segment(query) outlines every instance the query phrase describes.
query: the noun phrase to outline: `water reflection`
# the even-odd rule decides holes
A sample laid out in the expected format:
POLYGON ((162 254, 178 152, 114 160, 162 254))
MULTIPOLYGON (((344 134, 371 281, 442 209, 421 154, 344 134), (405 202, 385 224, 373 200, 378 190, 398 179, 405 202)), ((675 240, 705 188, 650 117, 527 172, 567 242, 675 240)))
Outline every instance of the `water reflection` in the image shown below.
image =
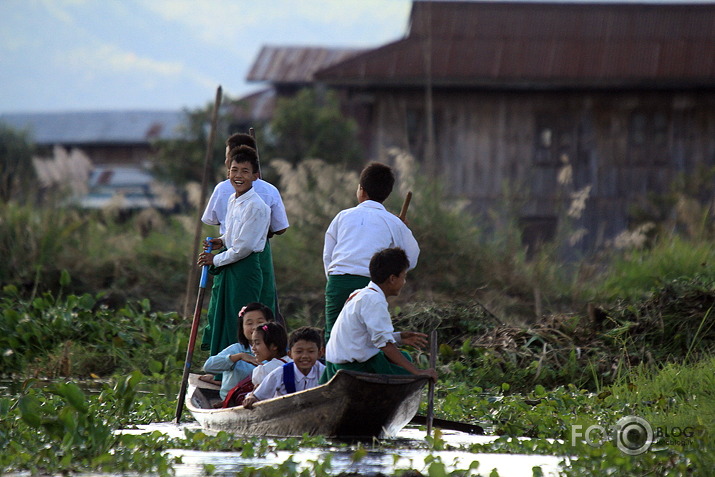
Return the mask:
MULTIPOLYGON (((291 459, 295 462, 297 470, 313 469, 312 462, 323 462, 330 455, 332 473, 357 472, 361 474, 392 473, 398 469, 414 469, 425 473, 427 466, 424 458, 428 456, 439 457, 449 471, 468 468, 472 462, 479 461, 478 473, 488 475, 494 468, 502 476, 533 476, 533 467, 540 466, 545 476, 557 476, 561 457, 538 455, 498 454, 479 454, 460 451, 428 451, 419 447, 425 445, 425 432, 417 428, 407 427, 396 438, 399 449, 368 450, 364 458, 355 464, 352 459, 355 447, 342 447, 338 449, 306 449, 298 452, 280 451, 273 452, 263 457, 242 457, 239 452, 211 452, 176 449, 169 450, 168 454, 174 457, 181 457, 181 463, 174 466, 175 476, 189 476, 205 474, 205 465, 214 465, 214 475, 234 475, 245 467, 277 466, 291 459)), ((199 430, 199 424, 183 424, 178 426, 172 423, 158 423, 120 432, 137 433, 159 431, 173 437, 182 438, 186 429, 199 430)), ((491 443, 497 436, 479 436, 453 431, 444 431, 442 437, 445 442, 456 447, 479 443, 491 443)))

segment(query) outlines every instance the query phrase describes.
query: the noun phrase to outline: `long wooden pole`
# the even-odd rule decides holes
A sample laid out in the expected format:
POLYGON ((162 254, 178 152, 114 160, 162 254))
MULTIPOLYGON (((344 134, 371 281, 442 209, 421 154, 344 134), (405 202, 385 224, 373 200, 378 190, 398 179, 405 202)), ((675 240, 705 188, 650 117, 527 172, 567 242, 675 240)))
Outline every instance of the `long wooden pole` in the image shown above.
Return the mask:
MULTIPOLYGON (((202 311, 203 302, 208 275, 208 265, 203 265, 199 285, 198 294, 193 316, 191 331, 188 344, 180 389, 177 401, 176 414, 176 423, 179 425, 184 405, 186 391, 195 344, 198 332, 198 328, 202 311)), ((211 246, 209 245, 204 251, 211 251, 211 246)), ((211 237, 207 237, 206 240, 210 244, 211 237)))
MULTIPOLYGON (((431 435, 434 416, 434 397, 435 383, 431 379, 429 383, 428 394, 427 426, 427 436, 431 435)), ((437 347, 437 331, 433 330, 430 335, 430 350, 429 365, 431 369, 435 369, 436 365, 437 347)))
POLYGON ((406 218, 407 213, 412 197, 412 191, 408 191, 404 200, 400 213, 398 217, 404 222, 406 218))
POLYGON ((184 308, 184 316, 187 316, 189 312, 189 298, 192 288, 196 282, 197 276, 197 269, 196 264, 200 247, 201 234, 203 226, 201 218, 207 197, 207 188, 208 178, 211 173, 211 158, 213 151, 213 145, 216 133, 218 118, 218 114, 222 97, 222 89, 219 85, 217 88, 211 122, 211 126, 204 159, 204 168, 202 177, 198 219, 196 223, 194 238, 192 244, 192 253, 189 271, 186 284, 184 308))

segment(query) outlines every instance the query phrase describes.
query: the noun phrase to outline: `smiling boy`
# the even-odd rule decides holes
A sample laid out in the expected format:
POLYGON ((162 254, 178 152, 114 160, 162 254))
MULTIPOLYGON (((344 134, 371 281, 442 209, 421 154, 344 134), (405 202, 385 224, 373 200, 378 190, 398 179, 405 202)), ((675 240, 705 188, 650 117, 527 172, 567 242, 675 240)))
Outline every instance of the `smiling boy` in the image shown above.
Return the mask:
POLYGON ((215 254, 204 252, 199 255, 197 265, 212 265, 210 271, 214 276, 208 313, 208 324, 204 332, 203 343, 209 343, 210 355, 214 355, 234 343, 237 335, 237 316, 242 307, 251 302, 259 302, 263 283, 263 276, 259 260, 259 254, 264 249, 270 221, 270 208, 264 203, 253 189, 252 185, 258 173, 258 162, 255 150, 245 145, 232 149, 229 153, 231 160, 228 176, 235 193, 229 200, 226 218, 226 230, 222 237, 211 239, 211 250, 226 248, 223 252, 215 254))
POLYGON ((255 402, 311 388, 318 385, 318 381, 326 366, 318 361, 324 351, 322 339, 322 331, 316 328, 308 327, 301 327, 292 332, 289 338, 290 357, 293 361, 271 372, 252 393, 248 394, 242 403, 244 407, 250 409, 255 402))

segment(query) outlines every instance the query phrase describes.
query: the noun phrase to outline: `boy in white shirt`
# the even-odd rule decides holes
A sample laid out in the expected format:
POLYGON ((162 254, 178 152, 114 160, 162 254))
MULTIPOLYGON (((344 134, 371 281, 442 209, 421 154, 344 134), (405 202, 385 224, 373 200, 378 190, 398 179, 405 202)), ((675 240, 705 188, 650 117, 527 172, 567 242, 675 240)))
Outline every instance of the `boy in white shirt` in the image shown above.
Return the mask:
POLYGON ((343 369, 381 374, 407 374, 426 375, 436 381, 437 375, 434 369, 423 370, 416 367, 411 361, 408 354, 399 350, 396 344, 406 344, 423 348, 426 344, 426 335, 418 332, 405 332, 395 333, 388 308, 387 297, 398 295, 405 283, 409 261, 405 252, 399 248, 389 248, 376 253, 370 261, 369 267, 371 280, 367 287, 357 291, 349 297, 335 323, 331 337, 326 347, 326 369, 320 380, 320 384, 328 382, 339 369, 343 369))
POLYGON ((326 231, 323 254, 324 267, 327 280, 325 295, 325 339, 328 343, 333 326, 348 296, 355 290, 365 287, 370 282, 370 273, 368 267, 371 257, 377 252, 386 248, 401 247, 408 256, 410 270, 416 266, 420 251, 417 242, 409 228, 396 216, 386 210, 382 203, 388 198, 394 186, 395 178, 392 169, 384 164, 374 162, 363 168, 356 194, 359 204, 355 207, 344 210, 337 214, 326 231))
POLYGON ((255 390, 246 396, 243 402, 244 407, 250 409, 255 402, 311 388, 317 386, 319 379, 325 368, 318 360, 323 353, 322 334, 320 330, 312 327, 301 327, 292 332, 289 339, 290 357, 294 360, 269 373, 255 390))
MULTIPOLYGON (((270 207, 270 224, 267 238, 285 233, 289 225, 285 208, 279 191, 276 187, 260 178, 256 172, 256 179, 253 183, 253 187, 258 196, 270 207)), ((227 179, 221 182, 215 186, 202 217, 202 222, 209 225, 219 225, 220 234, 225 233, 225 221, 228 199, 234 192, 231 182, 227 179)), ((276 293, 275 280, 270 241, 267 240, 264 250, 259 255, 262 271, 264 276, 260 302, 270 307, 272 311, 276 314, 276 293)), ((234 133, 226 141, 226 169, 230 168, 230 158, 228 154, 231 149, 244 145, 256 150, 256 143, 253 137, 244 133, 234 133)))
POLYGON ((258 196, 252 187, 258 168, 258 160, 254 149, 246 146, 241 146, 230 151, 231 164, 229 172, 229 179, 234 189, 234 193, 228 201, 225 232, 221 237, 211 239, 211 250, 226 249, 216 254, 205 252, 200 254, 197 262, 199 266, 211 265, 211 272, 214 276, 208 313, 208 324, 204 331, 202 345, 207 345, 212 356, 234 343, 237 335, 237 317, 242 307, 252 302, 259 302, 263 283, 263 275, 258 257, 265 247, 270 218, 270 209, 258 196))

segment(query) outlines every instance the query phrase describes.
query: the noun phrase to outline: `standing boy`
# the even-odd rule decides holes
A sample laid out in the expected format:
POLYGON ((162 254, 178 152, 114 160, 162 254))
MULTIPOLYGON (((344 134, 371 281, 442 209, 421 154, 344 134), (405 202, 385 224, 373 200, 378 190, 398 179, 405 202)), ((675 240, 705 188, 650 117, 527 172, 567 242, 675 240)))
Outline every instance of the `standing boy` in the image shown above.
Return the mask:
POLYGON ((426 375, 437 381, 437 375, 434 369, 421 370, 411 362, 408 355, 397 348, 396 344, 405 344, 421 347, 426 345, 426 335, 418 332, 403 332, 395 333, 388 308, 387 297, 398 296, 406 281, 406 275, 409 263, 406 253, 401 248, 389 248, 376 253, 370 261, 369 268, 371 280, 367 286, 351 295, 339 315, 326 348, 326 368, 319 382, 326 383, 340 369, 382 374, 407 374, 426 375))
POLYGON ((317 386, 319 379, 325 368, 318 360, 324 351, 321 333, 318 329, 310 327, 301 327, 292 332, 289 338, 290 358, 294 361, 284 365, 268 374, 257 388, 246 396, 243 402, 243 406, 250 409, 255 402, 304 390, 317 386))
POLYGON ((211 239, 211 249, 226 249, 216 255, 206 252, 199 254, 198 265, 212 265, 211 271, 214 275, 208 314, 208 325, 204 331, 203 343, 208 344, 212 356, 235 342, 237 334, 237 316, 242 307, 249 303, 259 301, 263 285, 263 276, 258 255, 264 250, 270 221, 270 209, 258 196, 252 186, 258 171, 258 162, 255 150, 246 146, 240 146, 229 151, 230 160, 229 180, 235 192, 228 201, 226 220, 226 231, 218 238, 211 239))
POLYGON ((358 206, 344 210, 337 214, 326 231, 323 254, 324 267, 327 280, 325 295, 325 314, 326 318, 325 339, 327 344, 330 337, 333 326, 348 296, 355 290, 365 287, 370 282, 369 261, 376 252, 386 248, 399 247, 405 251, 409 260, 409 270, 416 266, 420 250, 418 244, 409 228, 396 216, 387 211, 382 203, 390 196, 395 180, 393 170, 387 165, 374 162, 365 167, 361 173, 357 192, 358 206))
MULTIPOLYGON (((289 226, 287 215, 279 190, 274 186, 260 178, 256 172, 256 179, 252 185, 258 195, 270 208, 270 224, 267 238, 283 234, 289 226)), ((217 184, 212 193, 202 217, 202 222, 209 225, 219 225, 220 234, 225 233, 225 221, 228 199, 234 192, 231 182, 227 179, 217 184)), ((274 270, 270 243, 267 239, 265 247, 259 256, 263 275, 263 286, 259 302, 269 306, 274 313, 277 311, 276 302, 276 292, 274 270)), ((244 145, 256 150, 256 142, 250 135, 242 133, 234 133, 226 141, 226 168, 229 169, 230 163, 229 150, 244 145)))

